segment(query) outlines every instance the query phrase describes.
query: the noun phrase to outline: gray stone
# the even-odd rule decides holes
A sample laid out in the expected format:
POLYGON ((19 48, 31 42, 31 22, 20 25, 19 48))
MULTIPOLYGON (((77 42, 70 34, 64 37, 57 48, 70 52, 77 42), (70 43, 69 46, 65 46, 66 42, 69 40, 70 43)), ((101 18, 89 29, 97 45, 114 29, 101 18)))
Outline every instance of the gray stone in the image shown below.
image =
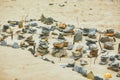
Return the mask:
POLYGON ((12 46, 14 48, 19 48, 19 47, 18 43, 14 42, 12 46))
POLYGON ((83 65, 81 66, 88 65, 88 62, 84 60, 80 60, 80 64, 83 65))
POLYGON ((87 36, 89 32, 89 28, 84 28, 83 30, 82 28, 83 36, 87 36))
POLYGON ((97 40, 96 39, 88 38, 86 39, 87 43, 85 43, 89 46, 92 44, 96 44, 97 40))
POLYGON ((104 48, 109 50, 113 50, 115 48, 113 47, 114 43, 112 42, 105 42, 104 44, 104 48))
POLYGON ((58 39, 63 40, 65 40, 64 36, 60 33, 58 36, 58 39))
POLYGON ((94 29, 90 28, 92 29, 89 29, 88 37, 91 38, 95 39, 96 38, 96 34, 95 36, 97 30, 93 28, 94 29))
POLYGON ((118 32, 116 32, 115 35, 115 37, 120 39, 120 33, 118 32))
POLYGON ((73 44, 74 43, 70 42, 69 41, 67 49, 70 50, 74 49, 73 48, 73 44))
POLYGON ((52 17, 49 17, 45 19, 44 24, 50 25, 53 24, 54 20, 52 17))
POLYGON ((71 33, 71 31, 76 27, 73 25, 69 25, 62 31, 66 33, 71 33))
POLYGON ((56 29, 56 26, 51 26, 50 30, 53 31, 56 29))
POLYGON ((49 35, 50 29, 46 28, 47 27, 42 27, 42 34, 45 35, 49 35))
POLYGON ((115 61, 115 57, 114 56, 110 56, 109 59, 111 61, 115 61))
POLYGON ((110 64, 109 65, 108 69, 115 71, 119 71, 120 66, 120 62, 113 62, 110 64))
POLYGON ((99 40, 103 43, 108 42, 110 42, 110 38, 108 37, 103 37, 99 40))
POLYGON ((75 32, 74 38, 74 42, 77 42, 82 40, 82 32, 79 30, 75 32))
POLYGON ((81 73, 83 69, 83 67, 81 66, 75 65, 73 69, 75 71, 79 73, 81 73))
POLYGON ((34 29, 29 29, 28 28, 27 33, 33 34, 38 30, 34 29))
POLYGON ((31 21, 30 26, 34 27, 39 25, 35 22, 32 22, 31 21))
POLYGON ((7 42, 6 41, 2 41, 0 42, 1 44, 0 45, 2 46, 6 46, 7 44, 7 42))

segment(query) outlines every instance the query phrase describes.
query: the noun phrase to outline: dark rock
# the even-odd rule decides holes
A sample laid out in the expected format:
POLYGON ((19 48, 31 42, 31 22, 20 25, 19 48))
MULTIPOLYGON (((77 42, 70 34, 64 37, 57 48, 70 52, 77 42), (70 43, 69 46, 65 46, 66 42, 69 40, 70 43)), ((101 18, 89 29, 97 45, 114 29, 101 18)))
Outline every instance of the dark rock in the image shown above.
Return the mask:
POLYGON ((58 35, 58 39, 63 40, 64 42, 65 38, 64 37, 61 33, 58 35))
POLYGON ((109 37, 102 37, 100 40, 102 43, 109 42, 111 41, 109 37))
POLYGON ((106 33, 114 33, 114 29, 108 29, 107 28, 106 33))
POLYGON ((49 17, 45 19, 44 24, 50 25, 53 24, 54 20, 52 17, 49 17))
POLYGON ((7 22, 11 25, 9 26, 14 26, 19 24, 19 21, 9 21, 7 22))
POLYGON ((80 64, 83 65, 81 66, 88 65, 88 62, 84 60, 80 60, 80 64))
POLYGON ((95 76, 95 80, 104 80, 104 79, 98 76, 95 76))
POLYGON ((118 72, 120 67, 120 65, 119 67, 120 62, 114 62, 110 64, 109 65, 108 69, 118 72))
POLYGON ((118 52, 120 55, 120 42, 118 45, 118 52))
POLYGON ((7 29, 9 29, 9 25, 3 25, 2 31, 5 32, 6 32, 7 29))
POLYGON ((30 19, 30 21, 36 21, 36 19, 30 19))
POLYGON ((27 33, 27 29, 22 29, 23 34, 24 33, 27 33))
POLYGON ((56 28, 56 26, 51 26, 51 29, 49 30, 54 31, 56 28))
POLYGON ((34 56, 35 52, 34 49, 30 48, 27 50, 30 51, 34 56))
POLYGON ((106 56, 102 56, 101 58, 101 62, 98 64, 105 65, 108 63, 107 59, 109 58, 106 56))
POLYGON ((116 57, 114 58, 118 58, 116 59, 120 60, 120 54, 118 54, 114 56, 116 57))
POLYGON ((76 63, 69 63, 65 66, 68 67, 72 67, 73 68, 75 64, 76 63))
POLYGON ((115 57, 114 56, 110 56, 109 59, 111 61, 115 61, 115 57))
POLYGON ((70 42, 69 41, 67 49, 70 50, 74 49, 73 48, 73 44, 74 43, 70 42))
POLYGON ((0 42, 1 47, 2 46, 6 46, 7 44, 7 42, 3 40, 3 41, 0 42))
POLYGON ((21 40, 25 38, 23 35, 18 35, 18 40, 21 40))
POLYGON ((53 4, 53 3, 49 3, 50 6, 55 4, 53 4))
POLYGON ((58 28, 57 29, 58 31, 63 32, 64 29, 58 28))
POLYGON ((42 22, 43 22, 47 19, 46 18, 42 13, 40 20, 42 22))
POLYGON ((77 42, 82 40, 82 33, 79 29, 76 33, 75 31, 74 40, 73 42, 77 42))
POLYGON ((116 77, 120 77, 120 73, 117 73, 116 77))
POLYGON ((89 33, 89 28, 84 28, 83 30, 82 28, 83 36, 87 36, 89 33))
POLYGON ((115 35, 115 37, 120 39, 120 33, 118 32, 116 32, 115 35))
POLYGON ((63 4, 59 4, 60 7, 64 7, 66 5, 63 4))
POLYGON ((47 27, 42 27, 42 34, 45 35, 49 35, 50 29, 46 28, 47 27))
POLYGON ((14 48, 19 48, 19 47, 18 43, 14 42, 12 46, 14 48))

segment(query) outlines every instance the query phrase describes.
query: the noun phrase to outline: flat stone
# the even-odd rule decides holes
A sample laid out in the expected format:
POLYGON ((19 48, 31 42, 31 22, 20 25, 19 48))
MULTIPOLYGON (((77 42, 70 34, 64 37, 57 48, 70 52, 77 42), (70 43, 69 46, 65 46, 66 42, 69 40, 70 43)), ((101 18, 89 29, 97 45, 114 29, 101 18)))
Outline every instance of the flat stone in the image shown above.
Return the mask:
POLYGON ((19 48, 19 47, 18 43, 14 42, 12 46, 14 48, 19 48))
POLYGON ((30 26, 35 27, 39 25, 35 22, 32 22, 31 21, 30 26))
POLYGON ((95 44, 90 44, 89 47, 90 50, 97 49, 99 47, 95 44))
POLYGON ((112 42, 105 42, 104 44, 104 48, 109 50, 113 50, 115 48, 113 47, 114 43, 112 42))
POLYGON ((2 46, 6 46, 7 44, 7 42, 5 41, 1 41, 0 44, 2 46))
POLYGON ((66 33, 71 33, 75 27, 74 25, 69 25, 62 31, 66 33))
POLYGON ((69 41, 67 49, 70 50, 74 49, 73 48, 73 44, 74 43, 70 42, 69 41))
POLYGON ((82 40, 82 32, 79 30, 75 32, 74 38, 74 42, 77 42, 82 40))
POLYGON ((110 42, 110 38, 108 37, 103 37, 99 40, 103 43, 108 42, 110 42))
POLYGON ((110 56, 109 59, 111 61, 115 61, 115 57, 114 56, 110 56))
POLYGON ((98 76, 95 76, 95 80, 102 80, 104 79, 98 76))

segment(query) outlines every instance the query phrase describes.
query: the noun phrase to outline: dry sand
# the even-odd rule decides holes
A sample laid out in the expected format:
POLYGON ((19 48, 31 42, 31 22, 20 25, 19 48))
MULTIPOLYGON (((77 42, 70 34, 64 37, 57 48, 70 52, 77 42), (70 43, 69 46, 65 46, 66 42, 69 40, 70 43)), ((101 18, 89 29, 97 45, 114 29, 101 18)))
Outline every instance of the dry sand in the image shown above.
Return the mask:
MULTIPOLYGON (((43 14, 48 17, 52 17, 57 20, 61 22, 63 22, 76 25, 76 27, 89 27, 93 28, 94 27, 100 30, 106 29, 109 28, 113 28, 117 31, 120 31, 120 4, 118 3, 114 3, 109 0, 60 0, 0 0, 0 25, 6 24, 7 20, 20 20, 26 16, 28 16, 27 19, 33 18, 38 19, 40 18, 41 14, 43 14), (59 4, 65 4, 65 6, 60 8, 59 4), (49 3, 53 3, 54 5, 49 6, 49 3), (67 3, 63 2, 67 1, 67 3)), ((9 47, 1 47, 0 45, 0 80, 41 80, 88 80, 82 76, 76 72, 75 72, 70 69, 65 69, 60 66, 60 64, 63 64, 69 62, 70 60, 66 58, 63 58, 61 62, 60 62, 58 58, 55 58, 49 55, 44 56, 55 61, 56 63, 57 64, 52 64, 41 60, 38 56, 38 58, 33 57, 33 55, 29 52, 25 50, 17 49, 13 49, 9 47)), ((98 63, 98 59, 96 64, 95 64, 87 65, 86 68, 93 71, 96 75, 98 75, 102 77, 104 73, 109 72, 113 75, 113 78, 110 80, 118 80, 120 79, 115 77, 117 73, 106 69, 106 66, 100 66, 98 63)), ((116 44, 115 49, 112 53, 116 53, 117 49, 117 45, 116 44)), ((118 43, 120 40, 117 40, 118 43)), ((90 60, 93 61, 93 60, 94 59, 90 60)))

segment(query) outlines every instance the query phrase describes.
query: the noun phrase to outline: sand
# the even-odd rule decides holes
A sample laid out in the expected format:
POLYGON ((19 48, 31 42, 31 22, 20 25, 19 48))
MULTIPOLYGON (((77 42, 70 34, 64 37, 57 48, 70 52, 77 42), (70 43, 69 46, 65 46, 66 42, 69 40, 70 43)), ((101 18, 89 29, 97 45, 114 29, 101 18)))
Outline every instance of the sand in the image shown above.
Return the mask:
MULTIPOLYGON (((100 30, 104 30, 109 28, 113 28, 117 31, 120 31, 120 3, 116 3, 112 2, 109 0, 63 0, 0 0, 0 25, 7 24, 8 19, 9 20, 18 20, 25 19, 26 15, 28 19, 39 19, 41 15, 42 14, 43 14, 47 17, 52 17, 56 20, 60 22, 64 22, 68 24, 73 24, 77 27, 85 27, 96 28, 100 30), (64 7, 60 7, 59 5, 63 5, 62 4, 66 5, 64 7), (50 7, 49 3, 54 3, 50 7), (67 3, 64 2, 67 1, 67 3)), ((1 47, 0 45, 0 80, 49 80, 88 80, 80 74, 71 70, 72 69, 63 68, 59 65, 64 64, 70 62, 70 58, 62 58, 62 62, 57 58, 53 57, 49 55, 44 56, 55 61, 56 64, 52 64, 48 62, 46 62, 40 59, 40 57, 33 57, 33 55, 29 52, 27 50, 15 49, 8 47, 1 47)), ((106 69, 107 65, 103 66, 98 65, 99 59, 98 59, 96 64, 92 63, 94 59, 91 60, 91 66, 90 64, 84 67, 86 68, 93 71, 95 75, 98 75, 102 77, 106 72, 110 72, 113 76, 114 77, 110 80, 118 80, 120 79, 115 77, 117 73, 106 69)), ((110 50, 111 55, 112 54, 117 54, 117 45, 115 45, 115 50, 111 52, 110 50)), ((117 40, 116 44, 118 44, 120 40, 117 40)))

